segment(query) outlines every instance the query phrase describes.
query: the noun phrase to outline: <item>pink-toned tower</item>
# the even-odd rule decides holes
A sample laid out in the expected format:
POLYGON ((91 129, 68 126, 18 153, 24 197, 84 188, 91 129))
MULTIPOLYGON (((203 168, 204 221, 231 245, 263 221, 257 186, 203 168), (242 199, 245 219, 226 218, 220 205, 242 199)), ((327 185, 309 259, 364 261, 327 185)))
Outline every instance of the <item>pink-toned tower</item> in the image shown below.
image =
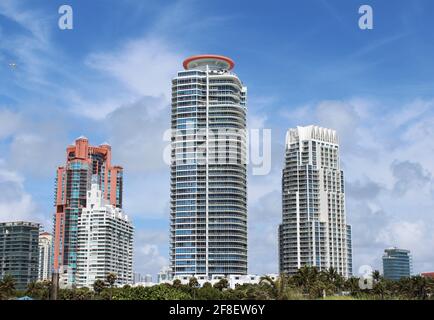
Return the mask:
POLYGON ((86 205, 87 193, 91 186, 91 181, 95 179, 99 183, 105 199, 109 201, 111 205, 122 208, 123 167, 111 165, 111 146, 107 144, 103 144, 99 146, 90 146, 87 137, 79 137, 75 142, 75 144, 67 147, 66 152, 66 164, 57 168, 55 196, 54 239, 54 270, 62 273, 66 285, 71 285, 75 284, 75 279, 77 252, 77 222, 82 210, 86 205))

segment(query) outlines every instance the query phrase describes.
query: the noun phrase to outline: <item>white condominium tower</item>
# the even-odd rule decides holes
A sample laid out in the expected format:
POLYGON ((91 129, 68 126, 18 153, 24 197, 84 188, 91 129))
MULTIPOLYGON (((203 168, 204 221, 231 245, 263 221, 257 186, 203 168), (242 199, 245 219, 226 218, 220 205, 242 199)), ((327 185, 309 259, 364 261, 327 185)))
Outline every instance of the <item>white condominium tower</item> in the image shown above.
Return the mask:
POLYGON ((39 236, 39 264, 38 281, 44 281, 48 280, 51 281, 52 270, 53 244, 53 237, 50 233, 46 232, 42 232, 39 236))
POLYGON ((246 88, 233 72, 234 62, 226 57, 214 55, 201 55, 187 58, 183 64, 185 70, 179 72, 172 82, 172 111, 171 126, 172 130, 171 195, 171 231, 170 248, 171 268, 173 276, 188 275, 200 275, 210 277, 217 274, 247 274, 247 212, 246 169, 246 88))
POLYGON ((78 219, 78 237, 77 260, 77 287, 91 287, 96 280, 105 280, 108 273, 113 273, 117 275, 116 285, 121 286, 127 284, 132 284, 133 280, 132 262, 133 254, 133 227, 131 222, 121 209, 110 205, 108 201, 104 199, 98 183, 92 182, 91 189, 87 193, 87 200, 86 205, 78 219))
POLYGON ((306 266, 316 266, 320 271, 332 267, 345 277, 352 276, 351 227, 346 223, 344 177, 340 166, 338 137, 336 131, 315 126, 307 126, 288 130, 286 138, 286 150, 282 181, 282 223, 279 227, 279 261, 281 273, 295 274, 299 268, 306 266))

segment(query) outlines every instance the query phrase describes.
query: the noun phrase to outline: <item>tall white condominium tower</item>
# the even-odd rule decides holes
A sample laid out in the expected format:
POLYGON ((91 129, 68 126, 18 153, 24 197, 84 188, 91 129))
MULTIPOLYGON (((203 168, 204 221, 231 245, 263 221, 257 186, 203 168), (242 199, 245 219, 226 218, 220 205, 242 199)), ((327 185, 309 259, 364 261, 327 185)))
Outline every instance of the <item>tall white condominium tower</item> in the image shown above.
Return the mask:
POLYGON ((113 273, 117 275, 116 285, 120 286, 133 283, 132 259, 133 255, 133 227, 131 222, 121 209, 110 205, 108 201, 104 199, 98 183, 92 182, 91 189, 87 193, 87 200, 86 205, 78 219, 77 278, 77 287, 91 287, 96 280, 105 280, 108 273, 113 273))
POLYGON ((51 280, 52 270, 53 244, 53 235, 47 232, 42 232, 39 236, 39 263, 38 280, 40 281, 51 280))
POLYGON ((282 216, 283 220, 279 228, 279 256, 280 272, 284 273, 293 274, 300 268, 304 266, 314 266, 321 270, 332 268, 345 277, 352 276, 351 227, 346 224, 344 177, 340 166, 338 137, 336 131, 315 126, 307 126, 288 130, 286 138, 286 150, 282 181, 282 216))
POLYGON ((172 81, 172 111, 171 126, 172 130, 171 195, 171 229, 170 252, 172 275, 198 275, 211 277, 212 275, 247 274, 247 209, 246 170, 246 88, 233 72, 234 62, 226 57, 214 55, 200 55, 188 58, 183 62, 184 69, 172 81))

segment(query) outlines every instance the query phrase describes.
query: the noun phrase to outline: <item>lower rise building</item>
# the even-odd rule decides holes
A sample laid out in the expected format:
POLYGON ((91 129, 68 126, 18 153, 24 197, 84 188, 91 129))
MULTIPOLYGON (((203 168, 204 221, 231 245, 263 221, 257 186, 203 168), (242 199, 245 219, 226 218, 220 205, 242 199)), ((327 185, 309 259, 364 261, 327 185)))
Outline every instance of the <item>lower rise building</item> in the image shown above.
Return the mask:
POLYGON ((384 254, 382 258, 383 262, 383 270, 384 278, 386 279, 398 281, 402 278, 409 277, 411 276, 412 264, 411 258, 410 251, 393 247, 394 248, 385 249, 384 254))
POLYGON ((108 274, 112 273, 117 276, 116 285, 121 286, 133 283, 133 272, 132 268, 133 248, 133 227, 131 222, 121 209, 110 205, 108 201, 104 199, 98 183, 93 182, 91 188, 87 194, 87 203, 78 220, 77 259, 77 272, 76 279, 77 287, 92 287, 96 280, 105 280, 108 274))
POLYGON ((12 276, 15 281, 15 288, 19 290, 25 290, 29 284, 38 279, 39 261, 39 252, 38 248, 40 228, 38 223, 20 221, 16 222, 8 222, 0 223, 0 279, 2 279, 7 275, 12 276))
POLYGON ((38 280, 41 281, 51 280, 52 271, 53 255, 53 235, 47 232, 42 232, 39 237, 39 261, 38 280))

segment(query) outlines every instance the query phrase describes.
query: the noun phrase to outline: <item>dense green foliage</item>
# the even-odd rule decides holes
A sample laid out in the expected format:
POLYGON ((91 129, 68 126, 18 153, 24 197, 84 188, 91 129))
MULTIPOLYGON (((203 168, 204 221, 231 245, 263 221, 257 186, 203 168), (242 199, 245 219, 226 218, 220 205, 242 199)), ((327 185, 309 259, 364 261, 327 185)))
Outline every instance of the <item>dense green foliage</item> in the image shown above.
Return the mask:
POLYGON ((9 275, 7 275, 3 277, 3 278, 0 282, 0 300, 5 300, 15 296, 15 282, 13 278, 9 275))
MULTIPOLYGON (((114 286, 116 279, 116 275, 108 275, 106 281, 98 280, 93 284, 93 291, 87 288, 71 289, 60 289, 58 298, 65 300, 202 300, 285 300, 312 299, 342 300, 361 299, 417 299, 421 300, 434 299, 434 279, 424 278, 419 276, 404 278, 399 281, 385 280, 377 270, 372 275, 372 289, 360 289, 358 278, 343 279, 333 268, 321 272, 311 267, 303 267, 293 276, 282 275, 275 281, 268 277, 263 277, 259 284, 246 284, 238 286, 234 289, 230 289, 228 281, 224 279, 215 284, 206 283, 203 287, 199 287, 197 279, 192 278, 187 285, 183 285, 179 280, 175 280, 172 285, 168 284, 162 284, 150 287, 137 287, 125 286, 119 289, 114 286)), ((31 283, 26 291, 19 292, 15 290, 15 284, 13 278, 6 275, 0 282, 0 299, 10 299, 26 295, 36 299, 44 300, 49 298, 51 282, 39 282, 31 283)))

